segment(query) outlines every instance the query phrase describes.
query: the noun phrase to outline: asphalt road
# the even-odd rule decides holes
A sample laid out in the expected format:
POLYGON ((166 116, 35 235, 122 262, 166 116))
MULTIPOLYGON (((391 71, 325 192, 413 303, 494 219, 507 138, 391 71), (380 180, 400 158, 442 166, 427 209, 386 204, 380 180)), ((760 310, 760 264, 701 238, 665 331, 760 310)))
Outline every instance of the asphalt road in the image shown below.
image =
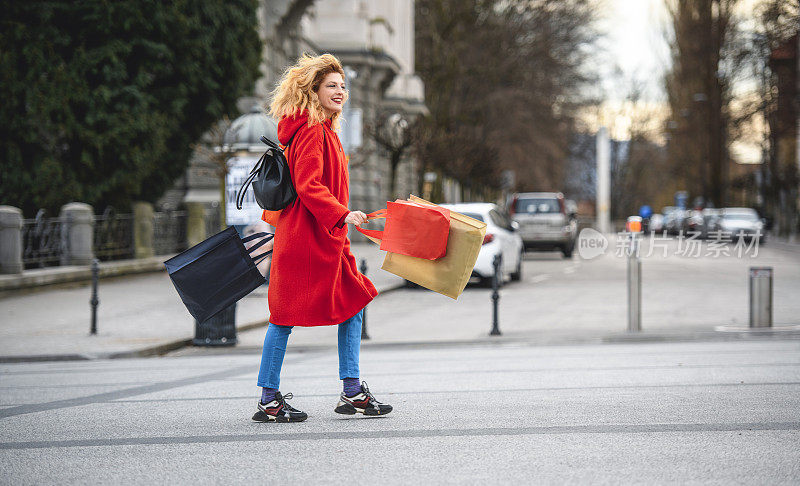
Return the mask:
POLYGON ((309 413, 309 421, 298 424, 266 424, 250 422, 258 392, 255 383, 259 359, 257 353, 102 361, 10 364, 0 365, 0 484, 122 484, 257 484, 428 483, 471 484, 508 482, 630 484, 635 483, 798 484, 800 472, 800 342, 771 340, 709 343, 636 343, 569 346, 538 346, 510 344, 400 346, 365 349, 362 356, 363 375, 378 398, 395 406, 393 414, 377 418, 337 416, 333 411, 339 391, 335 350, 288 354, 281 390, 295 393, 291 403, 309 413))

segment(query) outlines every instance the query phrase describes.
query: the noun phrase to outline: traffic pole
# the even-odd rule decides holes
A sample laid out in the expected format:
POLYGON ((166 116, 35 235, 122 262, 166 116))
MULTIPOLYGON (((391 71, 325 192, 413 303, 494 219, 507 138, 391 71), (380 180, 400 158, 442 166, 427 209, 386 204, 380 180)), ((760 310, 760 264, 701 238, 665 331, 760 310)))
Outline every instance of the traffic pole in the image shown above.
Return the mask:
POLYGON ((499 298, 500 271, 502 259, 501 254, 496 254, 493 260, 494 273, 492 283, 493 290, 491 299, 493 303, 493 316, 492 329, 489 335, 496 336, 502 335, 499 329, 499 322, 498 310, 499 298))
POLYGON ((639 257, 639 248, 642 226, 642 218, 637 216, 632 216, 627 219, 626 228, 630 240, 629 242, 627 266, 628 320, 628 332, 637 332, 641 331, 641 261, 639 257))
MULTIPOLYGON (((365 306, 362 312, 362 325, 361 340, 369 340, 370 338, 367 332, 367 307, 365 306)), ((362 257, 360 265, 360 271, 365 277, 368 269, 367 264, 367 260, 362 257)))
POLYGON ((97 335, 97 309, 99 305, 98 291, 99 269, 99 261, 95 258, 92 262, 91 267, 92 283, 92 287, 90 303, 91 309, 91 322, 90 335, 97 335))

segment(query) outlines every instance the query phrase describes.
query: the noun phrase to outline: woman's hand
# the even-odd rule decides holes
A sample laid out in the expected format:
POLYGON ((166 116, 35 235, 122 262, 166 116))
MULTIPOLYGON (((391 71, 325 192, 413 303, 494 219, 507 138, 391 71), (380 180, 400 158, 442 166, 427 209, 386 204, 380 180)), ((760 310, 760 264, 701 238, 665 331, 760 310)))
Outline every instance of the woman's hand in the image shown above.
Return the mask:
POLYGON ((359 226, 367 221, 367 215, 360 211, 352 211, 346 216, 344 221, 348 224, 352 224, 356 226, 359 226))

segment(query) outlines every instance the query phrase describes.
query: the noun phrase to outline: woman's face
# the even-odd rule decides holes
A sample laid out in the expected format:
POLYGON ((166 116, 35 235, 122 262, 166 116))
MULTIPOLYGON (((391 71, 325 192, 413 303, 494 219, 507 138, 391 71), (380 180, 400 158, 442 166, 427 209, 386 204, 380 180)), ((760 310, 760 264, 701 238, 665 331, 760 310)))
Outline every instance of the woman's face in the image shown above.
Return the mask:
POLYGON ((346 87, 342 75, 337 72, 333 72, 326 75, 319 87, 317 92, 319 100, 326 117, 331 117, 333 114, 342 112, 343 105, 346 99, 346 87))

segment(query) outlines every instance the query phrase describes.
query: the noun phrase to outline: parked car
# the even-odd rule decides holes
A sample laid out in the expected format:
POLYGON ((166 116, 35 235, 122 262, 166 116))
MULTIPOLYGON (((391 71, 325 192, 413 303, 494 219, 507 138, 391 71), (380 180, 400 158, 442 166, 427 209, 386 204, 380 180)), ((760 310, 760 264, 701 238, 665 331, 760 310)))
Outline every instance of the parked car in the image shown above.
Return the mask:
POLYGON ((741 234, 747 241, 758 236, 760 244, 765 241, 764 228, 764 220, 760 218, 757 212, 751 208, 725 208, 721 209, 714 226, 714 230, 726 233, 730 238, 735 240, 741 234))
POLYGON ((697 238, 703 238, 705 233, 704 228, 704 218, 701 210, 695 209, 686 211, 686 216, 683 220, 681 227, 684 235, 688 237, 695 233, 698 234, 697 238))
POLYGON ((708 238, 710 232, 716 225, 720 215, 720 210, 715 208, 706 208, 702 210, 703 220, 703 238, 708 238))
POLYGON ((662 213, 664 216, 664 230, 669 234, 674 235, 678 235, 682 229, 683 225, 683 221, 685 218, 685 211, 677 207, 671 206, 663 207, 662 213))
POLYGON ((659 213, 654 213, 650 218, 648 227, 648 231, 660 234, 664 231, 664 216, 659 213))
POLYGON ((522 240, 518 231, 518 224, 510 219, 497 205, 490 203, 461 203, 457 204, 443 204, 442 207, 455 211, 486 223, 487 229, 472 275, 479 278, 483 283, 490 284, 494 273, 493 261, 496 254, 502 254, 501 283, 507 279, 514 281, 521 281, 523 255, 524 249, 522 240))
POLYGON ((552 192, 532 192, 513 194, 509 207, 511 216, 520 226, 519 230, 525 249, 546 250, 560 250, 565 258, 571 258, 577 234, 577 220, 569 214, 563 194, 552 192))

